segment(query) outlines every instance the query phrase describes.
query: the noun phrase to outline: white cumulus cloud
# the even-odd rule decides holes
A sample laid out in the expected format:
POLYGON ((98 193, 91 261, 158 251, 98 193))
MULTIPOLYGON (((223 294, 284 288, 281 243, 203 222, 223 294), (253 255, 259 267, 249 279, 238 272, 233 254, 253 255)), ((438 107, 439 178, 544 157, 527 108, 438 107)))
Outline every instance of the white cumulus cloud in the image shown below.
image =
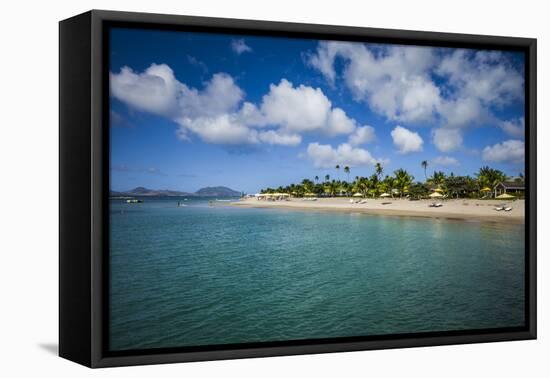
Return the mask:
POLYGON ((331 102, 323 93, 319 88, 314 88, 302 85, 295 88, 289 81, 283 79, 278 85, 272 84, 271 83, 269 93, 263 97, 260 109, 267 122, 273 124, 279 124, 288 130, 297 132, 310 131, 323 128, 326 124, 331 106, 331 102))
POLYGON ((454 127, 467 127, 471 125, 491 121, 491 107, 501 107, 514 101, 522 100, 524 95, 523 87, 524 83, 523 73, 515 67, 505 58, 501 52, 492 51, 455 49, 449 54, 444 55, 435 70, 436 74, 446 79, 449 97, 441 106, 440 111, 442 118, 446 120, 447 124, 454 127))
POLYGON ((271 85, 259 104, 244 101, 245 94, 230 75, 223 73, 215 73, 202 89, 193 88, 177 80, 171 68, 164 64, 153 64, 142 73, 136 73, 131 68, 123 67, 120 72, 110 74, 112 96, 138 110, 159 115, 170 119, 179 125, 177 136, 183 140, 190 140, 194 134, 207 143, 222 144, 256 144, 261 143, 294 146, 301 144, 303 133, 315 132, 330 136, 353 133, 357 127, 357 122, 348 116, 341 108, 333 107, 331 102, 320 89, 303 85, 295 86, 286 79, 271 85))
POLYGON ((374 165, 379 161, 372 156, 369 151, 361 148, 357 148, 345 143, 341 144, 336 148, 334 148, 330 145, 324 145, 317 143, 309 143, 307 150, 307 156, 313 163, 316 168, 333 168, 337 163, 343 166, 347 165, 353 167, 359 166, 374 165))
POLYGON ((482 156, 483 160, 493 162, 503 162, 520 163, 524 161, 525 153, 525 146, 523 141, 519 140, 508 140, 501 143, 498 143, 494 145, 485 147, 482 152, 482 156))
POLYGON ((435 56, 432 48, 403 46, 387 47, 376 45, 380 53, 375 53, 364 44, 343 42, 320 42, 316 51, 309 59, 309 64, 318 70, 326 77, 330 84, 334 85, 337 75, 335 68, 336 59, 342 59, 345 65, 343 71, 343 79, 358 101, 366 102, 374 110, 392 120, 408 122, 431 120, 441 101, 439 89, 432 81, 427 70, 435 64, 435 56))
POLYGON ((249 128, 244 125, 237 122, 232 115, 226 114, 222 114, 214 117, 206 117, 190 118, 184 117, 177 120, 182 128, 178 134, 179 138, 187 141, 188 137, 186 132, 189 130, 200 137, 204 141, 208 143, 233 145, 244 144, 254 144, 259 142, 257 135, 257 131, 249 128))
POLYGON ((455 158, 448 156, 438 156, 431 161, 432 164, 436 166, 441 166, 445 167, 452 166, 458 166, 459 164, 458 160, 455 158))
POLYGON ((454 128, 438 128, 433 131, 433 142, 437 149, 442 152, 450 152, 454 151, 458 149, 462 146, 463 140, 462 133, 460 129, 454 128))
POLYGON ((162 64, 161 65, 153 64, 141 74, 135 72, 130 68, 126 66, 122 67, 119 74, 110 73, 110 89, 113 96, 133 107, 139 110, 156 114, 169 116, 175 112, 178 106, 178 99, 182 92, 182 86, 176 79, 172 70, 169 66, 162 64))
POLYGON ((269 92, 263 96, 259 110, 264 123, 279 125, 289 133, 299 133, 315 131, 319 131, 329 135, 348 134, 356 128, 356 121, 348 117, 342 109, 332 107, 331 101, 326 97, 321 89, 302 85, 295 87, 287 79, 282 79, 278 85, 271 84, 269 92))
POLYGON ((354 131, 356 127, 356 121, 348 117, 344 111, 340 108, 333 108, 329 113, 325 130, 328 135, 348 134, 354 131))
POLYGON ((110 73, 110 86, 112 95, 127 104, 139 110, 169 117, 176 117, 181 114, 187 117, 214 116, 227 113, 235 110, 244 97, 244 93, 235 83, 232 77, 224 73, 218 73, 212 76, 211 80, 207 82, 204 89, 200 91, 189 87, 175 78, 173 71, 170 67, 164 64, 159 65, 153 64, 142 73, 135 73, 130 67, 123 67, 118 74, 110 73))
MULTIPOLYGON (((507 53, 491 51, 407 46, 392 46, 351 42, 319 42, 316 50, 307 57, 309 65, 320 72, 331 86, 335 86, 340 80, 351 92, 355 101, 365 104, 368 108, 390 120, 411 125, 427 124, 456 129, 489 124, 501 128, 514 138, 522 138, 519 122, 501 122, 495 115, 496 111, 511 103, 524 101, 524 76, 522 68, 507 53)), ((458 148, 462 142, 462 134, 457 131, 451 131, 453 139, 447 142, 437 137, 441 152, 447 152, 458 148)), ((437 131, 442 137, 445 132, 437 131)))
POLYGON ((441 104, 440 109, 440 114, 445 123, 445 126, 453 128, 466 128, 475 124, 478 124, 491 118, 487 109, 483 107, 481 102, 479 99, 470 97, 449 99, 441 104))
POLYGON ((300 144, 302 139, 300 135, 296 134, 282 134, 274 130, 264 131, 259 133, 258 136, 259 140, 265 143, 270 144, 274 144, 292 146, 296 146, 300 144))
POLYGON ((357 128, 348 138, 348 143, 354 146, 365 144, 373 142, 376 138, 375 134, 375 130, 373 127, 366 125, 357 128))
POLYGON ((524 138, 525 132, 525 122, 524 117, 518 118, 520 119, 502 121, 500 125, 501 129, 509 135, 513 137, 520 138, 524 138))
POLYGON ((394 144, 397 148, 399 153, 403 154, 407 154, 413 152, 417 152, 422 151, 423 141, 419 134, 416 132, 411 131, 401 126, 397 126, 392 130, 391 134, 394 144))
POLYGON ((523 74, 504 59, 501 52, 493 51, 455 49, 452 53, 445 56, 438 65, 436 72, 448 78, 450 83, 462 98, 475 98, 486 104, 493 104, 502 105, 523 97, 523 74))
POLYGON ((246 44, 246 42, 242 39, 233 39, 231 43, 231 47, 234 52, 239 55, 240 55, 246 52, 252 52, 252 48, 246 44))

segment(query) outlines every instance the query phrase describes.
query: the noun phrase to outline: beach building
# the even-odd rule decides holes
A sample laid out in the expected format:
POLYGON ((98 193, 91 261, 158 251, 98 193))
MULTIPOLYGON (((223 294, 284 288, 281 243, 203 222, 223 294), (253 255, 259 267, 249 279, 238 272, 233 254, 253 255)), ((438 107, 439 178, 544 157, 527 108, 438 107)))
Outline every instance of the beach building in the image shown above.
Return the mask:
POLYGON ((525 193, 525 183, 522 181, 504 181, 506 182, 501 182, 496 185, 494 189, 495 197, 505 193, 514 195, 517 197, 524 197, 525 193))

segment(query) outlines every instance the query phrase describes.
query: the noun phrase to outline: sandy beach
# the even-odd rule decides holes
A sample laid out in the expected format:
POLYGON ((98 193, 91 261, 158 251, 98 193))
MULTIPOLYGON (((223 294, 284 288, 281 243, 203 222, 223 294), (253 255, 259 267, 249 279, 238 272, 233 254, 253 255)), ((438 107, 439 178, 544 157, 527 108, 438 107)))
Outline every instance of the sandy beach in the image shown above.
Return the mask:
MULTIPOLYGON (((299 198, 293 198, 289 200, 275 201, 259 200, 255 198, 247 198, 231 204, 235 206, 262 208, 279 208, 301 210, 336 211, 396 216, 419 217, 442 218, 455 220, 495 222, 520 224, 524 223, 525 201, 521 200, 510 201, 496 200, 450 199, 441 202, 443 206, 435 208, 429 206, 434 200, 410 201, 406 199, 366 199, 367 203, 350 203, 350 198, 319 198, 315 201, 310 201, 299 198), (512 211, 496 211, 495 207, 504 204, 511 207, 512 211)), ((354 197, 353 201, 358 201, 354 197)))

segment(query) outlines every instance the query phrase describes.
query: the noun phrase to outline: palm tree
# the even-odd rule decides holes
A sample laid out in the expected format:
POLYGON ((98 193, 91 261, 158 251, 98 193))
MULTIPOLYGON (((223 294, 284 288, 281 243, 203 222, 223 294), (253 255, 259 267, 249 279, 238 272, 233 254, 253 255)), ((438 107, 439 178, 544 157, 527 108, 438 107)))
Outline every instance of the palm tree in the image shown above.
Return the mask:
POLYGON ((392 177, 386 175, 384 179, 380 181, 377 188, 378 192, 383 193, 389 193, 393 196, 394 180, 392 177))
MULTIPOLYGON (((495 186, 500 182, 510 180, 502 171, 485 166, 480 168, 474 177, 468 176, 456 176, 451 172, 447 177, 444 172, 434 171, 432 176, 426 179, 425 183, 418 182, 414 183, 414 177, 403 169, 399 169, 381 179, 383 168, 378 162, 375 166, 375 172, 369 177, 356 176, 354 181, 350 183, 350 166, 344 166, 344 172, 349 176, 347 181, 331 179, 329 174, 324 175, 324 183, 319 183, 319 176, 315 175, 314 180, 304 179, 298 184, 293 183, 287 186, 280 186, 275 188, 269 187, 260 190, 261 193, 288 193, 300 197, 307 193, 314 193, 320 195, 331 196, 354 193, 360 193, 365 196, 372 195, 373 197, 386 192, 393 196, 398 191, 401 198, 405 193, 414 198, 424 197, 436 187, 440 189, 447 195, 458 198, 478 198, 482 192, 482 188, 489 187, 494 191, 495 186)), ((427 161, 421 163, 426 173, 427 161)), ((519 179, 523 179, 521 173, 519 179)), ((340 165, 335 165, 339 169, 340 165)))
POLYGON ((427 182, 427 175, 426 171, 428 166, 428 162, 427 160, 423 160, 421 163, 422 166, 424 170, 425 175, 425 179, 427 182))
POLYGON ((480 188, 481 189, 484 187, 488 187, 492 189, 500 182, 506 181, 506 175, 502 171, 488 167, 489 166, 485 166, 480 168, 476 174, 480 188))
POLYGON ((449 195, 454 196, 458 199, 461 195, 463 196, 469 192, 469 186, 470 184, 468 176, 455 176, 451 173, 445 180, 445 188, 449 195))
POLYGON ((346 197, 347 196, 349 191, 347 182, 341 182, 339 181, 337 185, 337 187, 336 192, 341 196, 343 193, 346 197))
POLYGON ((357 176, 355 180, 352 185, 352 192, 355 193, 362 193, 362 188, 361 186, 362 178, 361 178, 357 176))
POLYGON ((439 187, 443 187, 444 186, 446 177, 444 172, 440 171, 434 171, 433 175, 428 181, 432 184, 439 187))
POLYGON ((417 182, 412 184, 409 188, 408 193, 411 197, 411 198, 420 199, 429 195, 429 188, 427 184, 423 183, 417 182))
POLYGON ((335 169, 337 170, 338 176, 338 180, 339 178, 339 172, 340 166, 338 163, 335 167, 335 169))
POLYGON ((364 195, 364 192, 362 184, 364 179, 365 178, 358 177, 353 183, 351 186, 351 190, 354 193, 360 193, 364 195))
POLYGON ((323 188, 324 193, 329 195, 330 196, 334 195, 333 194, 332 186, 330 182, 326 182, 323 188))
POLYGON ((381 177, 383 172, 383 168, 380 162, 377 162, 375 166, 375 171, 379 181, 381 177))
POLYGON ((303 187, 305 192, 312 192, 314 185, 314 184, 311 180, 307 179, 303 179, 301 184, 303 187))
POLYGON ((396 187, 399 191, 400 197, 402 197, 405 192, 407 192, 414 179, 414 177, 409 174, 406 170, 402 169, 399 169, 394 172, 395 177, 395 181, 394 182, 396 187))
POLYGON ((344 171, 347 175, 347 181, 349 182, 350 167, 349 166, 345 166, 344 169, 344 171))
POLYGON ((369 180, 370 184, 370 191, 373 195, 373 197, 377 195, 379 190, 379 184, 380 182, 378 176, 374 173, 370 176, 369 180))
POLYGON ((330 191, 332 197, 333 195, 333 198, 336 194, 337 196, 337 192, 339 184, 338 184, 339 182, 333 179, 330 183, 329 185, 330 187, 330 191))

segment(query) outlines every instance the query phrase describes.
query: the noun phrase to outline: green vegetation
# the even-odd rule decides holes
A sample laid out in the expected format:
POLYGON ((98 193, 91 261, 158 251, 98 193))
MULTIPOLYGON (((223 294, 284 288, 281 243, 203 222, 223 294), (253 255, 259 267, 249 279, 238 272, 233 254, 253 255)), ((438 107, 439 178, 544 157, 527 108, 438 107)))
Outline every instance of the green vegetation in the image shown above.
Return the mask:
MULTIPOLYGON (((331 179, 331 175, 325 174, 323 182, 319 182, 319 176, 315 176, 313 181, 309 179, 304 179, 298 184, 262 189, 260 193, 287 193, 296 197, 301 197, 313 194, 320 197, 329 197, 340 196, 347 197, 359 193, 363 196, 375 198, 386 192, 394 198, 420 199, 428 197, 430 193, 436 190, 447 198, 470 198, 477 199, 494 197, 494 189, 497 184, 504 181, 510 180, 502 171, 485 166, 480 168, 474 176, 455 176, 452 172, 448 175, 440 171, 434 171, 431 177, 427 176, 428 161, 422 161, 420 165, 424 168, 425 176, 425 182, 414 181, 413 176, 403 169, 397 169, 390 175, 383 176, 384 170, 380 162, 375 165, 373 174, 368 177, 356 176, 353 182, 349 180, 351 169, 348 165, 344 167, 344 171, 347 175, 347 180, 331 179)), ((341 166, 336 164, 335 168, 338 174, 341 166)), ((517 178, 523 182, 523 174, 517 178)))

